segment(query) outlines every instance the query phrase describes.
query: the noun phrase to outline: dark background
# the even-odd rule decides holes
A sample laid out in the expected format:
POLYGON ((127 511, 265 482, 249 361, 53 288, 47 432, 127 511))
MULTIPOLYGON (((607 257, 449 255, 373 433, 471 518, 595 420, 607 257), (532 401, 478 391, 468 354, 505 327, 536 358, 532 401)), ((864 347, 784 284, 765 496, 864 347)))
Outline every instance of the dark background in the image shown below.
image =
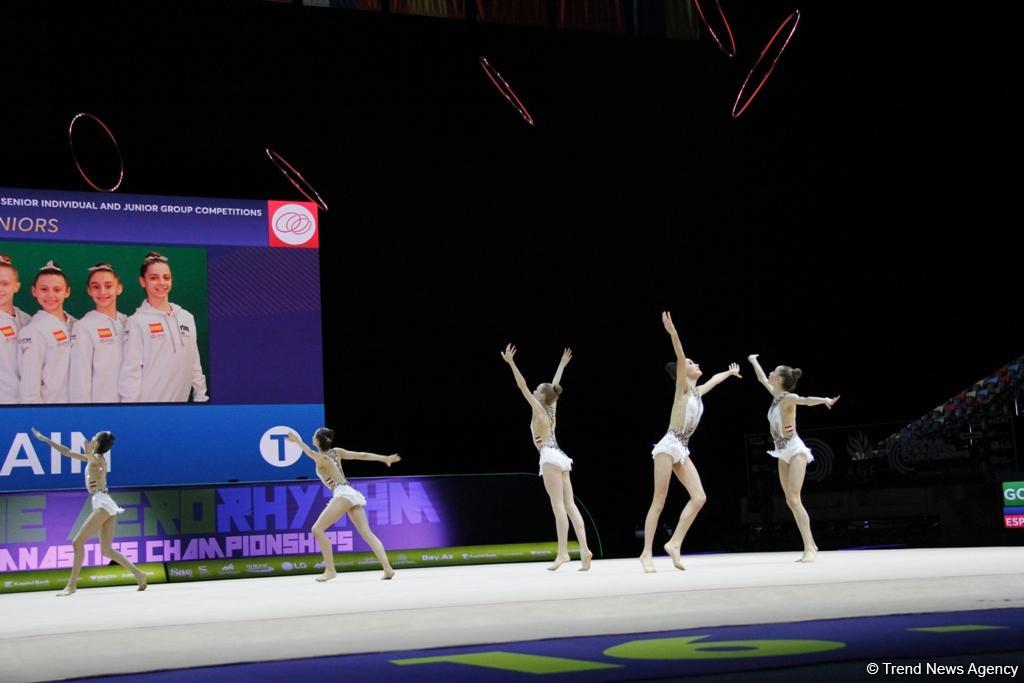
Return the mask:
MULTIPOLYGON (((779 488, 752 490, 744 435, 765 433, 768 398, 744 360, 756 351, 768 369, 781 362, 804 368, 803 394, 843 396, 835 410, 801 409, 800 431, 893 422, 868 430, 884 437, 1019 356, 1020 246, 1018 210, 1020 135, 1010 118, 1020 62, 1001 3, 949 11, 924 3, 868 4, 846 0, 801 5, 801 25, 762 93, 739 120, 729 115, 737 90, 760 48, 793 6, 771 1, 726 3, 739 49, 735 60, 721 53, 706 34, 694 41, 530 28, 258 2, 11 2, 0 8, 5 97, 0 108, 0 186, 87 190, 72 163, 65 129, 76 111, 94 112, 115 130, 126 163, 123 192, 256 198, 301 198, 263 155, 268 144, 302 170, 331 206, 321 223, 327 413, 341 445, 355 449, 403 453, 403 474, 536 471, 527 409, 498 353, 509 340, 520 346, 519 365, 531 384, 551 379, 563 345, 575 349, 559 411, 559 442, 576 462, 573 485, 595 518, 608 555, 633 555, 651 492, 650 449, 666 429, 673 387, 662 367, 673 356, 659 313, 671 309, 688 354, 710 375, 734 360, 743 364, 744 381, 729 380, 708 397, 703 422, 691 445, 710 500, 687 541, 689 551, 799 547, 789 513, 766 502, 779 488), (517 90, 538 124, 527 126, 484 77, 476 56, 486 55, 517 90), (752 495, 754 515, 740 513, 752 495)), ((1020 542, 1001 528, 998 480, 1022 478, 1014 440, 1013 463, 994 466, 972 450, 967 470, 922 476, 851 477, 841 466, 804 489, 822 549, 862 544, 962 544, 1020 542), (923 495, 934 502, 892 513, 849 503, 876 491, 885 500, 923 495), (827 523, 814 510, 839 496, 847 509, 827 523), (960 516, 934 512, 936 496, 960 516)), ((102 178, 104 161, 83 127, 83 149, 102 178)), ((662 520, 672 524, 685 497, 676 485, 662 520)), ((287 273, 267 276, 267 288, 287 287, 287 273)))

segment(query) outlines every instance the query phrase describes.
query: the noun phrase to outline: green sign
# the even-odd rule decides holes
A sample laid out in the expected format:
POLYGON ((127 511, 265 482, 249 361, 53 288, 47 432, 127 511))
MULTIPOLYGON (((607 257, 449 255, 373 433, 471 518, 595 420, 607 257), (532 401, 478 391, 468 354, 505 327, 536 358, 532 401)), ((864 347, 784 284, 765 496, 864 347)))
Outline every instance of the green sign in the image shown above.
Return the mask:
MULTIPOLYGON (((465 546, 393 551, 388 552, 389 561, 396 570, 421 567, 540 561, 551 561, 556 557, 557 543, 547 543, 465 546)), ((322 555, 316 554, 255 558, 240 558, 166 563, 168 581, 175 582, 323 573, 322 555)), ((371 552, 335 553, 335 569, 339 572, 380 570, 381 566, 371 552)), ((569 550, 571 558, 579 559, 578 544, 571 543, 569 550)))
MULTIPOLYGON (((257 557, 138 564, 149 576, 149 583, 179 582, 269 576, 284 576, 302 574, 318 574, 323 572, 322 556, 317 554, 257 557)), ((539 561, 553 561, 558 545, 553 542, 539 543, 480 545, 393 551, 388 552, 389 561, 396 570, 408 568, 539 561)), ((67 582, 71 569, 59 569, 0 573, 0 594, 39 590, 62 590, 67 582)), ((135 584, 131 573, 117 565, 82 568, 78 588, 135 584)), ((335 567, 338 572, 380 570, 380 565, 371 552, 335 553, 335 567)), ((569 550, 571 558, 579 560, 578 544, 570 543, 569 550)))
POLYGON ((1024 482, 1003 482, 1003 503, 1004 507, 1024 507, 1024 482))
MULTIPOLYGON (((70 569, 59 569, 0 573, 0 594, 9 593, 46 590, 64 590, 70 575, 70 569)), ((135 577, 127 570, 117 565, 112 566, 88 567, 82 569, 78 583, 78 589, 102 586, 113 586, 136 585, 135 577)), ((160 563, 146 563, 137 565, 139 569, 146 573, 149 584, 163 583, 167 582, 164 565, 160 563)))

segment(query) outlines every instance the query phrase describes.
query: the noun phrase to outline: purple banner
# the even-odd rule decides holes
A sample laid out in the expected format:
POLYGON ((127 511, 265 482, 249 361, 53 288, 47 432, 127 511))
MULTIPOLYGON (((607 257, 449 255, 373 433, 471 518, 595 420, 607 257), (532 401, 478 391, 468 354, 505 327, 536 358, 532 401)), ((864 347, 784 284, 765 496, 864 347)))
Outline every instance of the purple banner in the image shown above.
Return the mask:
MULTIPOLYGON (((310 529, 332 495, 320 482, 300 481, 291 483, 178 488, 117 489, 110 493, 125 512, 117 516, 114 546, 134 562, 158 562, 232 558, 247 558, 316 553, 320 551, 310 529)), ((71 567, 74 533, 91 512, 90 496, 84 491, 9 494, 0 497, 0 572, 71 567)), ((459 542, 447 517, 455 507, 447 499, 455 490, 444 478, 393 477, 353 480, 351 484, 367 498, 366 512, 372 529, 389 550, 447 546, 459 542)), ((347 514, 327 532, 337 553, 370 550, 350 525, 347 514)), ((87 542, 85 566, 105 565, 108 561, 101 556, 97 537, 87 542)))
POLYGON ((318 210, 314 203, 249 200, 173 197, 154 195, 101 195, 96 193, 0 188, 0 239, 53 241, 94 242, 125 244, 208 245, 271 247, 316 247, 318 243, 318 210))
POLYGON ((208 249, 211 401, 230 404, 283 403, 318 403, 323 401, 322 341, 319 258, 317 250, 212 247, 208 249))

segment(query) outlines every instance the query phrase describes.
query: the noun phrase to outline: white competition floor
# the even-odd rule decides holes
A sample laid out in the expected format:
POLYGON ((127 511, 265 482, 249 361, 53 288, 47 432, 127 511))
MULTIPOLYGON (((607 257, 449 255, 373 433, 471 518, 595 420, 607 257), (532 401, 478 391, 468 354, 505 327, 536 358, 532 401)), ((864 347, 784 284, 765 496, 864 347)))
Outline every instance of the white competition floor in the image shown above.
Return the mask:
POLYGON ((799 552, 684 556, 687 571, 676 571, 665 556, 656 558, 657 574, 644 574, 637 559, 599 560, 584 574, 573 561, 556 572, 545 571, 546 562, 405 570, 386 583, 376 571, 340 574, 336 580, 320 585, 311 575, 152 585, 142 594, 129 587, 81 589, 74 596, 58 598, 50 591, 0 596, 0 681, 35 681, 219 664, 494 643, 572 636, 633 633, 700 627, 799 621, 828 618, 1024 607, 1024 548, 960 548, 948 549, 835 551, 820 553, 816 564, 796 564, 799 552))

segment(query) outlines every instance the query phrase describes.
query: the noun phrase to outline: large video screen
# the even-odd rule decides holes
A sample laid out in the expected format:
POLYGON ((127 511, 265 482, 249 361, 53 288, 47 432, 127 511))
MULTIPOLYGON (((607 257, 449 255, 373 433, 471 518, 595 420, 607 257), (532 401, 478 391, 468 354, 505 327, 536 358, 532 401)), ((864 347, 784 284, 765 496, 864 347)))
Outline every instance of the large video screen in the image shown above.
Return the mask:
POLYGON ((317 206, 311 203, 60 192, 0 188, 0 491, 41 490, 80 487, 83 467, 31 437, 32 427, 76 451, 98 430, 110 430, 117 437, 109 458, 112 486, 137 486, 293 479, 301 452, 283 437, 293 429, 307 437, 324 420, 317 206))

